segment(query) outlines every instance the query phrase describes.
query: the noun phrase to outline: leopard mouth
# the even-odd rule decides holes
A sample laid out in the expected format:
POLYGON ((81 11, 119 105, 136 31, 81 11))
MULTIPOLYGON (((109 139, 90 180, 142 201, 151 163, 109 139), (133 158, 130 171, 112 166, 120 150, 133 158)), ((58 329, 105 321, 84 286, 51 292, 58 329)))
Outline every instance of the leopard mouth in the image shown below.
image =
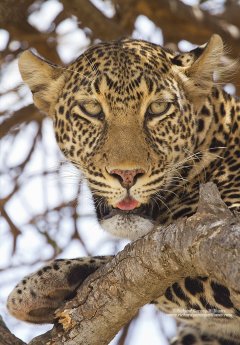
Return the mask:
POLYGON ((159 207, 156 203, 152 203, 151 201, 147 204, 143 204, 140 206, 131 210, 122 210, 118 208, 115 208, 102 202, 100 202, 100 198, 102 201, 102 198, 95 195, 94 198, 93 196, 96 211, 99 222, 109 219, 117 215, 119 215, 123 216, 127 218, 131 216, 138 216, 151 221, 155 221, 159 215, 159 207))

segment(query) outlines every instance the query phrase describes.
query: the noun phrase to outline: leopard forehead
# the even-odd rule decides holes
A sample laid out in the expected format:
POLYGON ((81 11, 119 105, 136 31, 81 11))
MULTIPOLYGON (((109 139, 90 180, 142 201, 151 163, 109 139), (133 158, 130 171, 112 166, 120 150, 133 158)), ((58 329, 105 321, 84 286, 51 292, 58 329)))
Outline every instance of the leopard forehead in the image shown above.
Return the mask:
POLYGON ((118 41, 98 44, 90 48, 73 63, 68 68, 69 73, 66 78, 65 93, 71 92, 74 97, 80 91, 81 95, 90 96, 96 94, 104 94, 104 98, 111 104, 128 104, 143 97, 144 90, 148 93, 153 91, 154 87, 158 93, 161 88, 168 87, 171 82, 171 78, 167 78, 171 73, 172 81, 174 81, 171 68, 172 67, 171 58, 173 58, 172 54, 159 46, 148 42, 128 39, 118 41), (140 83, 144 80, 144 84, 140 83))
POLYGON ((126 77, 134 76, 134 73, 138 74, 139 72, 158 71, 161 73, 165 73, 170 69, 172 54, 167 50, 155 44, 140 40, 126 39, 117 41, 100 43, 91 47, 74 62, 71 66, 79 68, 78 72, 82 72, 84 65, 93 70, 102 73, 111 72, 113 76, 118 76, 121 74, 126 77))

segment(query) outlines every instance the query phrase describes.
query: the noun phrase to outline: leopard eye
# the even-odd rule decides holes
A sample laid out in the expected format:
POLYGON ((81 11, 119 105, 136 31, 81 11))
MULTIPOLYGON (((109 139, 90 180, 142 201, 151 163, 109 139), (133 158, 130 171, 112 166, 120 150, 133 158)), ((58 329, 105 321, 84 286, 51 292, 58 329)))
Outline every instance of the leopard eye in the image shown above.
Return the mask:
POLYGON ((80 107, 83 113, 89 116, 94 117, 102 117, 103 113, 102 107, 101 106, 98 102, 85 102, 80 104, 80 107))
POLYGON ((155 101, 148 106, 147 111, 148 114, 153 116, 157 116, 162 115, 168 111, 170 107, 170 103, 169 102, 155 101))

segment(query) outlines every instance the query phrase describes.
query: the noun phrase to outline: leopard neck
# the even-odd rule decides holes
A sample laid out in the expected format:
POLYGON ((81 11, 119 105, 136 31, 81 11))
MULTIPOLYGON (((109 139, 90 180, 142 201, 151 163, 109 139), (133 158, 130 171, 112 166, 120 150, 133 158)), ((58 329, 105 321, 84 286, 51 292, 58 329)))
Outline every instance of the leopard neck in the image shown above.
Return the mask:
POLYGON ((191 180, 211 163, 217 159, 221 159, 225 152, 228 148, 230 140, 232 136, 232 129, 237 120, 237 117, 240 111, 240 101, 235 97, 230 95, 220 88, 214 87, 206 100, 197 116, 198 116, 197 138, 194 153, 198 157, 194 161, 194 165, 188 177, 191 180))

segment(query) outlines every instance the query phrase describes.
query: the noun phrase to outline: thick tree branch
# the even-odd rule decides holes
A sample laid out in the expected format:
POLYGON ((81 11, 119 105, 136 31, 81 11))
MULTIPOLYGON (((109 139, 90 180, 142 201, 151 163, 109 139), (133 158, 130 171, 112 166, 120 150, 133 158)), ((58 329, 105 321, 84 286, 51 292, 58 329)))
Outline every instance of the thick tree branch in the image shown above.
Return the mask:
POLYGON ((9 331, 4 322, 1 316, 0 317, 0 345, 26 345, 26 343, 25 343, 16 337, 9 331))
POLYGON ((238 244, 240 240, 240 220, 230 212, 220 198, 217 188, 210 182, 201 189, 199 207, 197 213, 189 218, 181 219, 166 227, 158 227, 154 231, 125 247, 113 260, 89 277, 79 289, 77 296, 58 311, 59 324, 51 331, 44 335, 44 341, 40 337, 32 340, 31 345, 47 344, 52 345, 107 345, 121 327, 134 317, 140 307, 163 294, 168 286, 187 276, 211 276, 239 293, 240 265, 240 249, 238 244))
MULTIPOLYGON (((122 23, 116 18, 108 18, 100 11, 88 0, 74 0, 70 2, 66 0, 61 0, 64 6, 64 10, 70 15, 75 15, 79 20, 81 27, 87 27, 92 30, 91 37, 94 38, 100 38, 104 40, 112 40, 120 37, 126 34, 126 29, 122 27, 122 23)), ((131 31, 128 31, 127 34, 131 34, 131 31)), ((133 24, 135 19, 133 15, 133 24)))
MULTIPOLYGON (((213 33, 217 33, 223 37, 233 49, 231 52, 236 56, 239 56, 240 32, 240 22, 235 23, 236 27, 233 31, 231 16, 229 13, 230 9, 229 9, 220 16, 213 15, 201 9, 197 6, 193 6, 187 5, 180 1, 176 0, 150 0, 152 1, 144 0, 113 0, 113 2, 118 9, 119 7, 118 13, 122 15, 131 13, 131 16, 137 17, 137 15, 143 14, 155 22, 155 24, 163 30, 165 42, 171 42, 178 43, 179 40, 186 39, 197 44, 201 44, 209 39, 209 38, 213 33), (174 22, 174 26, 168 24, 174 22)), ((240 6, 236 4, 233 8, 236 16, 239 18, 240 12, 240 6)))

